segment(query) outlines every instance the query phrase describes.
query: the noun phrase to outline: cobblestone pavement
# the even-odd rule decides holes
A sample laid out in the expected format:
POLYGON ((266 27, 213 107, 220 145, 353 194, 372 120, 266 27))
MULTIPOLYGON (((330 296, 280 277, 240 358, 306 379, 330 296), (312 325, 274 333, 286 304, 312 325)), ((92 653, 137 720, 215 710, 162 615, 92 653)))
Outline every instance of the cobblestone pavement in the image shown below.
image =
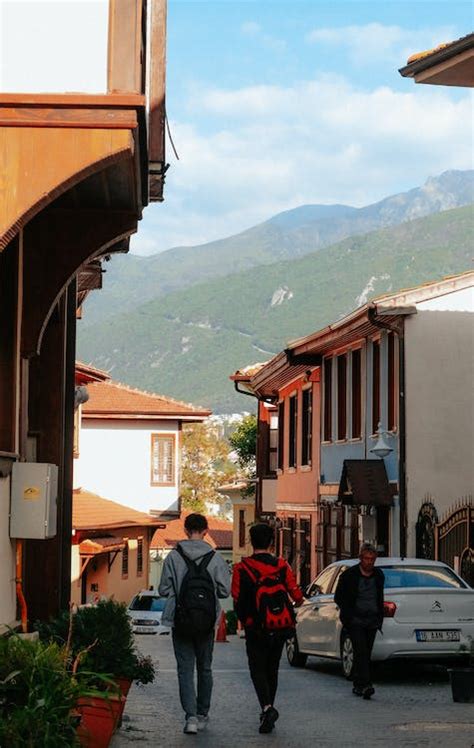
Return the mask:
POLYGON ((377 674, 375 698, 367 702, 352 695, 350 686, 340 674, 337 663, 310 658, 306 669, 291 669, 283 656, 277 701, 280 717, 274 732, 269 735, 258 735, 258 707, 246 666, 244 641, 233 636, 229 642, 215 644, 213 701, 208 729, 194 737, 182 734, 183 718, 178 699, 177 680, 170 636, 141 636, 137 644, 144 654, 151 654, 157 665, 157 676, 154 684, 132 687, 128 699, 122 727, 113 739, 112 748, 132 748, 141 744, 178 748, 194 743, 197 748, 239 748, 268 745, 272 748, 335 748, 416 746, 422 748, 474 748, 474 705, 453 703, 446 672, 419 666, 399 665, 395 668, 384 668, 377 674))

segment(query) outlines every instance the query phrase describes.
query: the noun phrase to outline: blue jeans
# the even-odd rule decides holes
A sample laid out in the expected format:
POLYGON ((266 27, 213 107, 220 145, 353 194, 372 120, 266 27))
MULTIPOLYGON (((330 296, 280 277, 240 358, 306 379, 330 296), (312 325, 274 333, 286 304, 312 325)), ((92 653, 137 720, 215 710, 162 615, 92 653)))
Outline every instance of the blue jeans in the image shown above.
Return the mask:
POLYGON ((183 638, 173 631, 172 638, 177 667, 179 686, 180 700, 187 719, 198 715, 207 716, 210 706, 213 682, 212 671, 212 662, 214 639, 214 629, 207 635, 190 638, 183 638), (195 665, 197 670, 197 698, 194 679, 195 665))

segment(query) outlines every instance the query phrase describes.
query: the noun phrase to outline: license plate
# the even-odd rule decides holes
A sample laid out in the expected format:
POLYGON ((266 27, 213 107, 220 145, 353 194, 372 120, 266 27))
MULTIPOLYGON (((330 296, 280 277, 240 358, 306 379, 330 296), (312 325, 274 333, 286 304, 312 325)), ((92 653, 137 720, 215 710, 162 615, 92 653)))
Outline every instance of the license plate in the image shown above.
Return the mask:
POLYGON ((134 628, 134 632, 137 633, 153 633, 152 628, 151 626, 136 626, 135 624, 134 628))
POLYGON ((418 642, 460 642, 460 630, 416 630, 416 638, 418 642))

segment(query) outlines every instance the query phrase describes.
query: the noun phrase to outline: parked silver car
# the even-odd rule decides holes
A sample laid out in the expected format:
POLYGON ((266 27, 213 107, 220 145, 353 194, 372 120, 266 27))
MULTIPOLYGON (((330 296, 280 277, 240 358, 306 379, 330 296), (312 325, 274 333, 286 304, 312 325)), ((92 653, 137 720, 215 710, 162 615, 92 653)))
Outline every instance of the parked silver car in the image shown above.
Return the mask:
POLYGON ((134 633, 158 634, 164 634, 169 633, 170 629, 161 624, 162 615, 167 598, 160 597, 156 591, 150 590, 144 590, 134 596, 128 607, 128 614, 132 623, 132 628, 134 633))
MULTIPOLYGON (((382 568, 385 576, 383 633, 377 632, 371 660, 380 661, 402 658, 419 658, 440 663, 444 660, 465 657, 474 638, 474 591, 445 563, 420 559, 379 558, 375 564, 382 568)), ((296 667, 305 665, 308 655, 337 659, 341 661, 344 675, 350 679, 353 665, 353 648, 349 633, 342 626, 339 620, 339 610, 334 601, 334 594, 341 573, 348 567, 358 563, 358 559, 334 562, 321 572, 306 592, 307 598, 297 612, 296 636, 287 642, 287 655, 289 663, 296 667)))

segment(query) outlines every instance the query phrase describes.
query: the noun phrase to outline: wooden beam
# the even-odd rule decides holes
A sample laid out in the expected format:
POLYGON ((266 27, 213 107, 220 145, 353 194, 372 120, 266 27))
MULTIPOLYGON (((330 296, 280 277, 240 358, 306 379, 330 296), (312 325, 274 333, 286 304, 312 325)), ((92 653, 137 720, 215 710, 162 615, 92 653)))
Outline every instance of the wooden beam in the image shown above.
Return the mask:
POLYGON ((142 67, 144 63, 142 45, 142 0, 109 0, 108 72, 108 91, 115 93, 144 93, 142 82, 142 67))
POLYGON ((24 302, 21 347, 23 357, 29 357, 39 354, 43 335, 52 312, 63 291, 84 265, 96 256, 104 253, 107 248, 136 231, 137 217, 135 213, 122 211, 98 210, 51 210, 44 211, 28 224, 24 232, 24 302))
POLYGON ((149 161, 154 162, 160 162, 164 161, 165 152, 164 147, 165 119, 166 73, 166 37, 167 5, 166 0, 152 0, 151 11, 151 27, 149 44, 150 48, 149 95, 149 161))

